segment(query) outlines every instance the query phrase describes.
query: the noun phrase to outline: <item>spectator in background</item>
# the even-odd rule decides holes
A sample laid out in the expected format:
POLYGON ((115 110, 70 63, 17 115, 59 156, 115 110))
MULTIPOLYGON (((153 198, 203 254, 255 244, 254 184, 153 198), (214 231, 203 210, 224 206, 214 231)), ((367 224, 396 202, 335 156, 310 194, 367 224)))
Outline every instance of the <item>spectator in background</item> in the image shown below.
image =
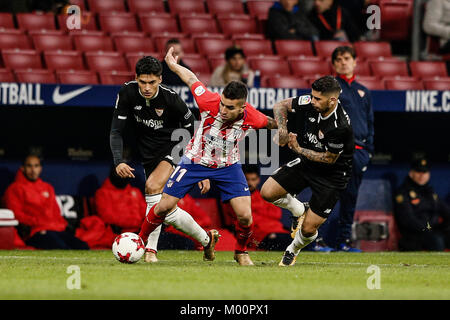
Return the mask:
POLYGON ((355 50, 351 47, 343 46, 335 49, 332 54, 332 61, 333 67, 337 75, 336 78, 339 83, 342 90, 339 99, 344 109, 350 118, 355 140, 355 150, 353 157, 352 174, 346 188, 340 195, 339 226, 336 242, 338 251, 355 252, 362 251, 353 247, 351 243, 351 232, 358 194, 364 173, 367 169, 371 156, 374 151, 374 118, 371 95, 368 89, 355 80, 356 55, 355 50))
POLYGON ((318 40, 319 34, 317 29, 309 20, 306 13, 298 7, 298 0, 281 0, 275 3, 269 10, 267 25, 267 37, 273 40, 284 39, 309 40, 318 40))
MULTIPOLYGON (((171 71, 164 59, 161 61, 162 67, 162 83, 166 85, 173 86, 183 86, 186 84, 172 71, 171 71)), ((184 53, 182 45, 179 39, 174 38, 167 41, 165 48, 165 55, 169 49, 173 47, 174 48, 173 53, 174 57, 178 56, 178 63, 184 67, 190 69, 182 60, 184 53)))
POLYGON ((144 197, 138 188, 131 186, 129 178, 120 178, 116 173, 114 168, 112 168, 108 177, 100 188, 95 192, 95 205, 97 214, 106 224, 111 226, 115 234, 120 234, 124 232, 133 232, 138 233, 144 217, 147 205, 144 197))
POLYGON ((226 49, 225 54, 226 63, 222 65, 217 67, 214 71, 211 77, 209 84, 212 86, 223 87, 227 85, 230 81, 241 81, 245 83, 248 87, 253 87, 254 83, 254 72, 250 69, 246 63, 246 57, 243 50, 240 47, 234 46, 226 49))
POLYGON ((40 177, 42 170, 40 159, 34 155, 29 155, 25 159, 23 164, 17 173, 15 181, 8 187, 5 193, 5 201, 6 207, 14 212, 15 216, 19 222, 19 232, 24 239, 26 244, 33 247, 41 249, 89 249, 87 244, 74 236, 70 233, 65 231, 68 223, 61 215, 61 211, 56 200, 54 189, 51 185, 41 180, 40 177))
POLYGON ((320 40, 331 40, 348 41, 353 42, 358 40, 361 35, 361 31, 354 22, 354 18, 350 14, 345 7, 340 6, 336 0, 314 0, 314 9, 310 14, 310 19, 313 24, 319 31, 320 40))
POLYGON ((401 236, 399 243, 399 249, 403 251, 417 251, 421 250, 442 251, 446 248, 450 248, 450 209, 444 202, 440 200, 430 184, 430 168, 427 160, 422 157, 413 161, 410 171, 403 183, 395 193, 394 210, 394 214, 401 236))
MULTIPOLYGON (((242 166, 251 195, 251 208, 253 217, 254 225, 253 233, 250 246, 265 250, 283 251, 291 243, 292 239, 289 231, 285 229, 281 221, 282 215, 282 209, 266 201, 262 198, 258 188, 260 181, 259 168, 255 165, 242 166)), ((224 214, 228 216, 224 220, 234 223, 237 221, 230 205, 224 205, 224 214), (229 221, 228 217, 232 217, 231 221, 229 221)))
POLYGON ((426 33, 431 36, 435 36, 440 38, 440 53, 445 54, 450 53, 450 0, 429 0, 426 4, 426 9, 423 22, 423 28, 426 33))

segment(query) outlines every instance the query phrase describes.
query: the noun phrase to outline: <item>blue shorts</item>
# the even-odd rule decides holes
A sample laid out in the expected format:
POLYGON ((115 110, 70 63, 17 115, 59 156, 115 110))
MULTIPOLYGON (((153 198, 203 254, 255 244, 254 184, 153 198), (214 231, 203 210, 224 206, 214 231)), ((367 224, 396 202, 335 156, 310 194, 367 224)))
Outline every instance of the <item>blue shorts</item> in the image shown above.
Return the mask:
POLYGON ((222 201, 226 201, 241 196, 250 196, 250 193, 248 185, 240 163, 236 163, 227 167, 219 168, 211 168, 194 163, 189 159, 187 157, 183 156, 174 172, 168 180, 166 184, 163 192, 167 194, 181 199, 201 180, 208 179, 216 185, 220 191, 222 201))

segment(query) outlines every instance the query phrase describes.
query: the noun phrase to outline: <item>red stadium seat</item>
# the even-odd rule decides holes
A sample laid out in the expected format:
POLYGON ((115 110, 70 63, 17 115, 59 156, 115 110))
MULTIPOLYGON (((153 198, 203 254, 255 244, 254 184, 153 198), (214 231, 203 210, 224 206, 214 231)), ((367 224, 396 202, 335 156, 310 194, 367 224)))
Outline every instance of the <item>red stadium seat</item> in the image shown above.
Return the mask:
POLYGON ((55 20, 54 14, 50 13, 19 13, 15 16, 17 17, 18 25, 20 29, 30 30, 34 30, 45 29, 52 30, 56 29, 55 20))
POLYGON ((36 50, 27 50, 11 49, 6 50, 2 50, 2 56, 4 64, 6 68, 14 70, 19 69, 29 69, 27 68, 36 69, 41 69, 42 67, 41 57, 36 50))
POLYGON ((197 48, 199 53, 207 56, 224 54, 225 50, 233 45, 233 42, 230 40, 217 39, 201 38, 196 38, 195 41, 197 48))
POLYGON ((347 42, 338 41, 330 40, 324 40, 320 41, 316 41, 314 44, 315 49, 317 56, 326 57, 331 57, 332 53, 335 49, 336 48, 342 46, 351 46, 351 43, 347 42))
POLYGON ((218 21, 221 31, 226 35, 240 34, 247 33, 258 33, 258 27, 255 19, 250 17, 245 18, 241 17, 240 18, 236 17, 218 17, 218 21))
POLYGON ((13 29, 15 28, 13 19, 13 15, 10 13, 9 13, 4 12, 0 13, 0 28, 13 29))
POLYGON ((207 59, 202 57, 185 56, 184 58, 183 56, 183 62, 187 64, 191 70, 195 73, 197 72, 204 73, 209 73, 211 72, 207 59))
POLYGON ((402 61, 373 61, 369 60, 369 64, 372 71, 372 74, 376 76, 408 76, 408 70, 406 62, 402 61))
POLYGON ((57 83, 55 75, 53 71, 46 69, 25 69, 21 70, 17 70, 15 71, 16 77, 18 82, 39 83, 57 83))
POLYGON ((187 34, 203 33, 206 32, 213 33, 217 33, 218 30, 215 19, 208 17, 180 17, 180 23, 181 31, 187 34))
POLYGON ((79 70, 86 69, 83 62, 83 58, 81 53, 77 51, 57 51, 48 51, 44 52, 44 60, 46 65, 48 69, 55 70, 66 70, 70 69, 79 70))
POLYGON ((209 64, 212 71, 213 71, 218 67, 226 63, 226 61, 223 55, 220 56, 208 57, 209 64))
POLYGON ((156 36, 153 38, 155 42, 156 46, 156 51, 164 53, 165 51, 167 41, 171 39, 178 39, 180 42, 184 52, 187 54, 190 53, 196 53, 196 50, 194 40, 190 38, 184 38, 184 34, 181 34, 181 37, 176 35, 177 34, 173 34, 169 36, 165 35, 160 36, 156 36))
POLYGON ((379 5, 381 14, 381 23, 380 38, 384 40, 406 40, 410 39, 412 20, 413 2, 408 0, 381 0, 379 5))
POLYGON ((125 54, 125 57, 129 67, 130 72, 131 71, 135 71, 135 67, 138 60, 145 56, 151 56, 159 60, 162 60, 163 56, 161 53, 155 52, 131 52, 125 54))
POLYGON ((435 77, 431 78, 423 79, 423 83, 426 90, 437 90, 448 91, 450 87, 450 77, 435 77))
POLYGON ((139 30, 136 19, 135 15, 133 13, 123 12, 113 12, 111 13, 99 13, 98 17, 99 21, 100 29, 105 32, 110 33, 118 32, 127 31, 131 32, 139 30))
POLYGON ((103 72, 99 72, 100 83, 102 84, 109 85, 120 85, 135 79, 135 73, 130 71, 101 71, 103 72))
POLYGON ((128 0, 128 6, 130 11, 135 13, 156 12, 165 12, 164 0, 144 0, 146 1, 138 0, 128 0))
POLYGON ((116 50, 123 53, 127 52, 131 52, 146 51, 151 52, 155 51, 155 48, 152 39, 148 37, 143 33, 137 32, 132 33, 122 33, 112 34, 111 36, 113 40, 116 50))
POLYGON ((176 14, 189 12, 190 13, 206 13, 204 2, 201 0, 168 0, 169 8, 170 8, 170 12, 176 14))
POLYGON ((71 5, 75 5, 79 6, 82 11, 86 10, 86 8, 85 1, 83 0, 71 0, 69 1, 71 5))
POLYGON ((114 49, 113 43, 110 37, 105 36, 102 32, 91 32, 87 33, 78 33, 73 35, 75 46, 76 49, 84 52, 91 51, 96 51, 100 50, 105 51, 113 51, 114 49))
POLYGON ((370 90, 385 90, 385 85, 384 81, 379 79, 379 78, 374 76, 370 77, 361 77, 357 76, 356 79, 357 83, 358 82, 369 89, 370 90))
POLYGON ((250 68, 253 70, 258 70, 261 72, 261 76, 289 75, 291 73, 288 62, 284 60, 277 56, 264 56, 254 57, 248 57, 250 68))
POLYGON ((447 71, 445 62, 437 61, 411 61, 409 64, 412 76, 416 76, 424 78, 427 78, 435 76, 443 77, 447 77, 447 71))
POLYGON ((252 17, 255 17, 260 20, 266 20, 268 16, 269 9, 274 5, 274 1, 268 0, 267 1, 261 0, 249 0, 246 2, 249 13, 252 17))
POLYGON ((309 85, 307 81, 298 77, 294 76, 283 76, 281 77, 269 77, 267 80, 267 85, 268 87, 277 88, 309 88, 309 85))
POLYGON ((303 59, 288 59, 289 64, 292 70, 294 75, 301 77, 315 75, 327 75, 332 73, 329 63, 323 60, 317 59, 308 59, 308 57, 304 57, 303 59))
POLYGON ((233 41, 240 40, 264 40, 266 39, 264 34, 256 33, 245 33, 241 34, 234 34, 230 37, 233 41))
POLYGON ((377 42, 362 41, 353 43, 353 46, 355 50, 357 57, 364 58, 388 57, 392 57, 391 47, 389 42, 377 42))
POLYGON ((212 14, 214 15, 228 13, 241 14, 245 14, 243 4, 240 0, 230 0, 226 1, 220 0, 207 0, 206 3, 207 3, 208 11, 212 14))
POLYGON ((165 32, 178 32, 180 31, 178 27, 177 22, 175 18, 169 15, 165 15, 162 13, 156 13, 152 14, 143 14, 139 15, 139 19, 142 30, 150 34, 155 35, 165 32))
POLYGON ((387 90, 424 90, 424 86, 423 86, 422 82, 417 82, 401 80, 387 80, 386 79, 385 84, 387 90))
POLYGON ((309 56, 314 56, 310 41, 302 40, 275 40, 274 44, 278 55, 285 56, 294 56, 298 55, 309 56))
POLYGON ((16 82, 15 76, 14 75, 12 71, 7 69, 0 69, 0 82, 16 82))
POLYGON ((128 66, 122 54, 117 52, 103 52, 86 52, 85 54, 87 65, 90 70, 101 71, 110 71, 114 70, 119 71, 128 71, 128 66))
POLYGON ((357 57, 356 66, 354 72, 356 75, 365 76, 370 76, 372 75, 371 70, 369 64, 366 60, 362 60, 358 58, 357 57))
POLYGON ((57 78, 59 83, 66 84, 97 84, 99 83, 97 75, 97 73, 93 71, 83 70, 66 70, 62 71, 58 71, 56 72, 57 78))
POLYGON ((196 39, 218 39, 225 40, 226 38, 224 34, 220 33, 211 33, 205 32, 207 33, 202 33, 194 34, 190 35, 191 37, 194 41, 194 43, 196 39))
POLYGON ((12 49, 16 48, 21 49, 32 49, 33 47, 32 43, 29 38, 22 30, 14 29, 6 29, 4 30, 0 30, 0 50, 5 49, 12 49))
POLYGON ((126 11, 124 1, 122 0, 87 0, 88 2, 89 10, 96 13, 107 12, 114 12, 112 11, 120 12, 124 12, 126 11))
POLYGON ((235 41, 235 44, 243 49, 246 56, 258 55, 259 54, 269 55, 273 55, 272 46, 272 42, 269 40, 252 40, 249 39, 245 40, 239 40, 235 41))
MULTIPOLYGON (((95 15, 90 12, 82 11, 80 20, 80 24, 81 30, 88 30, 93 31, 98 30, 97 24, 96 22, 95 15)), ((69 16, 65 14, 62 14, 57 16, 59 27, 60 29, 68 32, 73 31, 78 31, 75 29, 73 30, 68 28, 67 24, 67 20, 69 16)))
POLYGON ((64 50, 73 50, 72 38, 64 33, 62 30, 58 30, 50 31, 45 30, 45 32, 37 31, 30 31, 29 33, 31 37, 34 44, 34 48, 39 51, 64 50))

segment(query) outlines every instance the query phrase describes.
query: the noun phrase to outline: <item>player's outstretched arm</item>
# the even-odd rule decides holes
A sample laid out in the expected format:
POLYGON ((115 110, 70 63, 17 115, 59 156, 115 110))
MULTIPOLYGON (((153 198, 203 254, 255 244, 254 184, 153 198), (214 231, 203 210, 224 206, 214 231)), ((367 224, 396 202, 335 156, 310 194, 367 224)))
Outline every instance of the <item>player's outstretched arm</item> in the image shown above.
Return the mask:
POLYGON ((199 81, 195 74, 193 72, 177 63, 178 57, 173 57, 173 47, 171 47, 168 51, 165 57, 165 61, 170 69, 179 76, 181 80, 189 86, 189 89, 195 82, 199 81))
POLYGON ((273 108, 274 116, 277 126, 278 130, 277 134, 274 138, 274 142, 282 146, 286 145, 289 141, 289 137, 287 127, 287 122, 288 112, 292 112, 292 102, 293 98, 289 98, 276 103, 273 108))
POLYGON ((328 151, 324 152, 319 152, 308 149, 303 148, 299 146, 297 139, 297 135, 289 132, 289 140, 288 145, 290 149, 299 154, 304 156, 308 159, 312 161, 330 164, 334 164, 338 158, 340 154, 335 154, 328 151))

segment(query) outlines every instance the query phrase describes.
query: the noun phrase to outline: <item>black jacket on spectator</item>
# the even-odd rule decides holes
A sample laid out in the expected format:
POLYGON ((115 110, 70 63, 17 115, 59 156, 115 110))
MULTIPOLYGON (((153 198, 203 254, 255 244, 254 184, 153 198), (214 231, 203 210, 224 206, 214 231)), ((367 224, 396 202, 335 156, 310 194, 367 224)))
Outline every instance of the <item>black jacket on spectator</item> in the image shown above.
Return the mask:
MULTIPOLYGON (((171 70, 170 69, 165 61, 161 61, 162 67, 162 83, 169 86, 185 86, 185 83, 180 79, 178 75, 171 70)), ((190 69, 181 59, 179 62, 180 65, 189 69, 190 69)))
POLYGON ((360 38, 361 34, 361 30, 358 29, 357 25, 353 22, 353 18, 350 14, 346 8, 339 5, 335 2, 330 9, 326 11, 322 14, 324 18, 327 22, 330 28, 328 28, 321 20, 318 13, 314 10, 311 11, 309 18, 313 25, 319 30, 319 34, 320 40, 333 40, 334 35, 337 31, 342 30, 346 33, 349 41, 352 42, 356 41, 360 38), (338 15, 338 7, 341 12, 341 24, 339 29, 337 25, 338 15))
POLYGON ((298 6, 295 6, 292 12, 289 12, 284 9, 279 2, 276 2, 269 10, 267 25, 267 37, 273 40, 284 39, 311 40, 317 40, 319 35, 318 31, 309 20, 306 14, 301 11, 298 6), (289 29, 295 29, 295 33, 290 33, 289 29))

